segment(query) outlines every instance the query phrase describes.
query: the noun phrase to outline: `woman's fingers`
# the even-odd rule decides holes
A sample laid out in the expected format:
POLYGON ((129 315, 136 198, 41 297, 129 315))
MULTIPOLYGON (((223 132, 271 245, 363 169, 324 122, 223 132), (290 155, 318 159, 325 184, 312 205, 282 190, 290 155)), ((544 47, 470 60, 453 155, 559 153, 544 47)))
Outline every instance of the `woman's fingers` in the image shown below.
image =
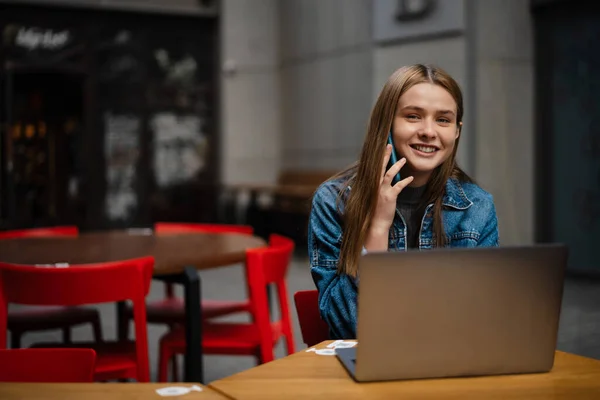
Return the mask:
POLYGON ((391 185, 395 176, 396 176, 401 169, 406 163, 406 159, 403 157, 397 162, 389 168, 385 174, 383 181, 384 182, 391 185))
POLYGON ((397 183, 393 186, 396 190, 398 194, 414 180, 414 178, 413 176, 409 176, 409 177, 403 179, 397 183))
POLYGON ((380 185, 383 181, 385 176, 387 165, 389 161, 391 154, 392 147, 389 143, 388 145, 387 143, 386 148, 384 153, 383 162, 380 179, 380 185))

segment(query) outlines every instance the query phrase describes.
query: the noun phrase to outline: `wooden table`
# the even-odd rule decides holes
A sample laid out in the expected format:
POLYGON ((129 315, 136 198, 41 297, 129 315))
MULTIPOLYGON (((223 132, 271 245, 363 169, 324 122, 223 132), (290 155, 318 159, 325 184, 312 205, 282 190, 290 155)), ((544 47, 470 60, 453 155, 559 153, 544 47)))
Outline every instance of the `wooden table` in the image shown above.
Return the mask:
POLYGON ((116 261, 152 255, 155 259, 154 276, 182 273, 186 266, 192 265, 199 270, 234 264, 245 261, 245 249, 266 246, 265 241, 259 237, 232 233, 195 233, 154 235, 150 230, 131 230, 84 233, 76 237, 10 239, 0 241, 0 261, 24 264, 43 264, 58 263, 83 264, 116 261))
MULTIPOLYGON (((294 354, 211 383, 210 387, 235 399, 352 399, 533 399, 600 399, 600 361, 571 354, 557 351, 553 370, 548 373, 482 377, 435 379, 364 383, 356 383, 347 373, 336 356, 324 356, 303 350, 294 354)), ((332 341, 326 341, 314 347, 323 348, 332 341)))
MULTIPOLYGON (((203 369, 201 339, 202 335, 201 331, 200 278, 196 271, 244 262, 247 249, 266 246, 266 242, 259 237, 233 233, 194 233, 154 235, 150 229, 133 229, 124 231, 109 231, 89 233, 83 233, 76 237, 34 238, 0 240, 0 261, 21 264, 53 264, 57 263, 86 264, 115 261, 150 256, 155 258, 154 277, 166 282, 181 283, 184 288, 184 299, 186 311, 186 331, 185 380, 191 382, 203 382, 203 369)), ((117 307, 119 339, 125 340, 126 306, 124 302, 120 302, 117 307)))
POLYGON ((5 400, 20 399, 35 400, 39 399, 50 400, 78 400, 83 399, 114 400, 125 399, 129 400, 146 399, 189 399, 210 400, 225 399, 228 398, 211 389, 200 384, 186 383, 159 384, 153 383, 0 383, 0 399, 5 400), (174 386, 190 387, 196 385, 202 387, 202 392, 192 391, 184 395, 164 397, 157 394, 156 389, 174 386))

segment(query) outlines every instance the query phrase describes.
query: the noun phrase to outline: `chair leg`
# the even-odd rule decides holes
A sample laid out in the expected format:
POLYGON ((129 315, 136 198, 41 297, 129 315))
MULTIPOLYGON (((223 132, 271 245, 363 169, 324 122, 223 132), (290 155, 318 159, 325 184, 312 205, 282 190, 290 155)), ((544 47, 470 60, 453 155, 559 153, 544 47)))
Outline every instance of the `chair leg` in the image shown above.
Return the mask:
POLYGON ((126 301, 121 301, 117 303, 117 333, 118 341, 127 341, 129 337, 129 328, 130 322, 128 317, 126 309, 127 305, 126 301))
POLYGON ((262 364, 269 362, 274 360, 274 351, 273 346, 268 346, 262 345, 260 351, 260 360, 262 364))
POLYGON ((256 360, 256 364, 257 366, 263 364, 262 357, 260 351, 257 351, 254 356, 255 356, 256 360))
POLYGON ((11 347, 12 349, 16 349, 21 348, 21 340, 22 332, 17 332, 11 331, 11 347))
POLYGON ((274 349, 261 345, 259 349, 256 351, 255 356, 257 361, 257 365, 260 365, 274 360, 274 349))
MULTIPOLYGON (((176 354, 171 357, 171 381, 174 382, 179 382, 178 362, 178 358, 176 354)), ((175 326, 173 325, 169 325, 169 331, 173 330, 175 326)))
POLYGON ((66 327, 62 329, 62 331, 63 343, 67 344, 71 344, 71 332, 69 327, 66 327))
POLYGON ((99 343, 103 342, 103 336, 102 329, 99 316, 92 323, 93 334, 95 342, 99 343))
POLYGON ((172 358, 169 349, 165 346, 159 344, 159 358, 158 365, 159 363, 158 378, 158 382, 168 382, 168 372, 169 362, 172 358))
POLYGON ((171 358, 171 381, 174 382, 179 382, 178 363, 178 359, 177 355, 173 355, 171 358))

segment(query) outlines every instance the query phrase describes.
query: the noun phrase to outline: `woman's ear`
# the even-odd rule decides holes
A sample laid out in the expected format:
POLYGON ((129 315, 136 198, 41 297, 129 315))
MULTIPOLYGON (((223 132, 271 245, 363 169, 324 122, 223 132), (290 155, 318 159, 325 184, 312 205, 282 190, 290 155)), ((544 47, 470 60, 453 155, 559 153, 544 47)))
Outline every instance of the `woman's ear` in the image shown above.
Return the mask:
POLYGON ((455 139, 458 139, 460 135, 460 133, 462 129, 463 125, 462 120, 460 123, 459 121, 457 128, 456 135, 455 139))

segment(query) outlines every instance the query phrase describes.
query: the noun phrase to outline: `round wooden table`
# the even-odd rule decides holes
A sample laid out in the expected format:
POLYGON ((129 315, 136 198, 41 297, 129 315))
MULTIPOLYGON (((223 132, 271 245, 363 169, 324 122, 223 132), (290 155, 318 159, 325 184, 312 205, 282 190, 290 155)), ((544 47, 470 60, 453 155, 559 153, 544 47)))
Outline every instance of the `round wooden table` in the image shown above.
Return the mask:
POLYGON ((155 259, 154 275, 164 275, 182 273, 186 266, 192 266, 200 270, 244 262, 246 249, 266 246, 265 241, 260 237, 233 233, 218 233, 148 234, 143 230, 131 230, 129 231, 112 231, 81 234, 77 237, 39 238, 0 240, 0 261, 21 264, 53 264, 58 263, 85 264, 123 260, 152 255, 155 259))
MULTIPOLYGON (((267 246, 263 238, 235 233, 191 233, 154 235, 151 230, 141 229, 132 229, 124 231, 107 231, 81 234, 77 237, 43 238, 31 238, 0 240, 0 261, 21 264, 89 264, 123 260, 147 256, 155 257, 154 277, 166 282, 181 283, 184 288, 184 298, 186 314, 186 332, 185 381, 190 382, 203 382, 202 340, 201 323, 202 319, 200 278, 196 270, 219 267, 244 262, 247 249, 267 246)), ((121 341, 126 339, 124 324, 128 323, 125 302, 119 302, 117 306, 117 317, 118 337, 121 341)))

